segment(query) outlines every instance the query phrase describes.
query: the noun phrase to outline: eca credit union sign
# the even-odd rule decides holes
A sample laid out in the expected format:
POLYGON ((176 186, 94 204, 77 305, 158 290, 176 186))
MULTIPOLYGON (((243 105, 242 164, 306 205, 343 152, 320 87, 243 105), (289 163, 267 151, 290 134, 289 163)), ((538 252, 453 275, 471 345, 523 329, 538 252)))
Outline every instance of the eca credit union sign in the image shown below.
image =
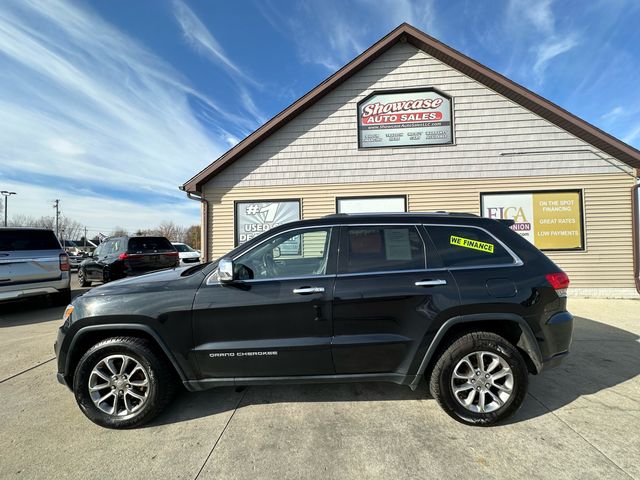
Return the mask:
POLYGON ((584 234, 582 200, 582 193, 578 190, 557 190, 551 191, 511 192, 481 193, 481 199, 482 217, 511 220, 515 222, 510 228, 542 250, 584 250, 584 234))

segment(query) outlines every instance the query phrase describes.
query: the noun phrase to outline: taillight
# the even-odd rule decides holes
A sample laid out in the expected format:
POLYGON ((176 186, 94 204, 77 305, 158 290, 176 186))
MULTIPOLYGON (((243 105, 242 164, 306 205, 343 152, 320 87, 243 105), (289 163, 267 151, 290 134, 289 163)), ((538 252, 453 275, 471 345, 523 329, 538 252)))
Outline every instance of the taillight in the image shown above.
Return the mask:
POLYGON ((63 271, 69 271, 70 269, 69 256, 65 253, 61 253, 59 256, 59 262, 60 270, 63 271))
POLYGON ((178 257, 179 255, 180 254, 176 251, 174 252, 168 252, 163 255, 173 257, 178 257))
POLYGON ((546 274, 546 279, 560 297, 567 297, 567 289, 569 286, 570 281, 568 275, 564 272, 557 272, 557 273, 546 274))
POLYGON ((142 255, 132 254, 127 253, 125 252, 126 253, 122 253, 117 257, 121 260, 126 260, 142 258, 142 255))

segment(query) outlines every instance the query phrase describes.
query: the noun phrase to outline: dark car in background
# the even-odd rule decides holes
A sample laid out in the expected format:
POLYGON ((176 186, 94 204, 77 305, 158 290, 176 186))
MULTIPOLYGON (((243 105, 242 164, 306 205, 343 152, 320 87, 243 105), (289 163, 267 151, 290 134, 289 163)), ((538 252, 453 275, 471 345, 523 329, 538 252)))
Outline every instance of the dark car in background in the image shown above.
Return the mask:
POLYGON ((153 271, 177 267, 179 263, 179 253, 167 238, 159 236, 121 236, 108 238, 97 247, 93 254, 83 261, 78 268, 78 284, 83 287, 90 286, 92 282, 106 283, 110 281, 146 273, 153 271))
POLYGON ((48 229, 28 228, 0 228, 0 301, 15 300, 45 295, 50 295, 55 305, 65 305, 69 303, 71 297, 70 282, 70 266, 67 253, 63 250, 53 231, 48 229))
POLYGON ((154 273, 98 287, 75 299, 65 312, 55 347, 58 360, 58 380, 72 388, 81 409, 94 423, 113 428, 133 427, 151 419, 169 402, 178 378, 191 391, 220 386, 359 381, 388 381, 416 388, 424 378, 433 397, 455 419, 471 425, 489 425, 508 418, 521 406, 526 394, 529 376, 557 364, 567 355, 571 341, 573 318, 567 310, 568 276, 536 247, 501 222, 466 214, 395 214, 341 215, 283 224, 243 244, 218 261, 154 273))

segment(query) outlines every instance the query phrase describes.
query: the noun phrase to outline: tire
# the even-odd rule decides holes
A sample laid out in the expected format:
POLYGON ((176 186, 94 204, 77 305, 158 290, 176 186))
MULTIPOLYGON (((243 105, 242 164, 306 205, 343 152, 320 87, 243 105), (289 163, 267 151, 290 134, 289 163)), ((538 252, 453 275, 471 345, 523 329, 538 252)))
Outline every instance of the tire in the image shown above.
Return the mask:
POLYGON ((429 378, 429 389, 431 394, 448 415, 460 422, 468 425, 489 426, 506 419, 515 413, 520 407, 526 395, 528 384, 528 370, 523 358, 516 347, 499 335, 488 332, 472 332, 453 340, 438 359, 429 378), (462 405, 469 402, 469 406, 462 405), (496 359, 498 364, 493 364, 496 359))
POLYGON ((176 390, 175 374, 173 367, 163 355, 157 353, 149 342, 143 339, 131 337, 116 337, 103 340, 90 348, 79 361, 74 374, 73 388, 76 400, 83 413, 93 422, 103 427, 117 429, 122 429, 138 427, 156 417, 170 402, 176 390), (131 377, 122 377, 123 371, 131 377), (122 371, 125 358, 129 358, 122 371), (94 392, 89 391, 93 385, 94 392), (102 375, 96 374, 97 369, 102 375))
POLYGON ((91 286, 91 281, 86 280, 86 273, 83 268, 79 268, 77 274, 77 282, 79 286, 83 288, 91 286))
POLYGON ((66 306, 71 303, 71 289, 65 289, 58 292, 52 295, 51 302, 53 306, 66 306))

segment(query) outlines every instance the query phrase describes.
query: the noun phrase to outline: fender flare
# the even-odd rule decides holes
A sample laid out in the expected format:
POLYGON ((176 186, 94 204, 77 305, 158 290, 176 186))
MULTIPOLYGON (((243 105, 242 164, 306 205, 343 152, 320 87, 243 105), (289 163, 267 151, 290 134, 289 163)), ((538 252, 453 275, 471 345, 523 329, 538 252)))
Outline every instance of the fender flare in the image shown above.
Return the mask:
POLYGON ((70 361, 75 348, 77 341, 86 334, 94 331, 111 330, 117 330, 142 331, 150 335, 157 344, 162 350, 174 368, 183 383, 187 381, 187 378, 170 350, 161 339, 160 337, 150 326, 142 324, 121 324, 115 323, 113 324, 91 325, 80 328, 73 337, 69 346, 65 361, 65 370, 64 375, 68 377, 69 373, 70 361))
POLYGON ((525 320, 520 315, 509 313, 483 313, 470 315, 456 316, 448 319, 440 328, 437 332, 421 362, 415 377, 409 386, 413 389, 416 388, 429 363, 446 334, 454 325, 465 324, 470 324, 481 321, 485 322, 489 321, 500 322, 507 321, 515 323, 519 326, 522 334, 516 346, 524 350, 529 356, 538 374, 543 367, 542 355, 538 344, 531 328, 525 320))

